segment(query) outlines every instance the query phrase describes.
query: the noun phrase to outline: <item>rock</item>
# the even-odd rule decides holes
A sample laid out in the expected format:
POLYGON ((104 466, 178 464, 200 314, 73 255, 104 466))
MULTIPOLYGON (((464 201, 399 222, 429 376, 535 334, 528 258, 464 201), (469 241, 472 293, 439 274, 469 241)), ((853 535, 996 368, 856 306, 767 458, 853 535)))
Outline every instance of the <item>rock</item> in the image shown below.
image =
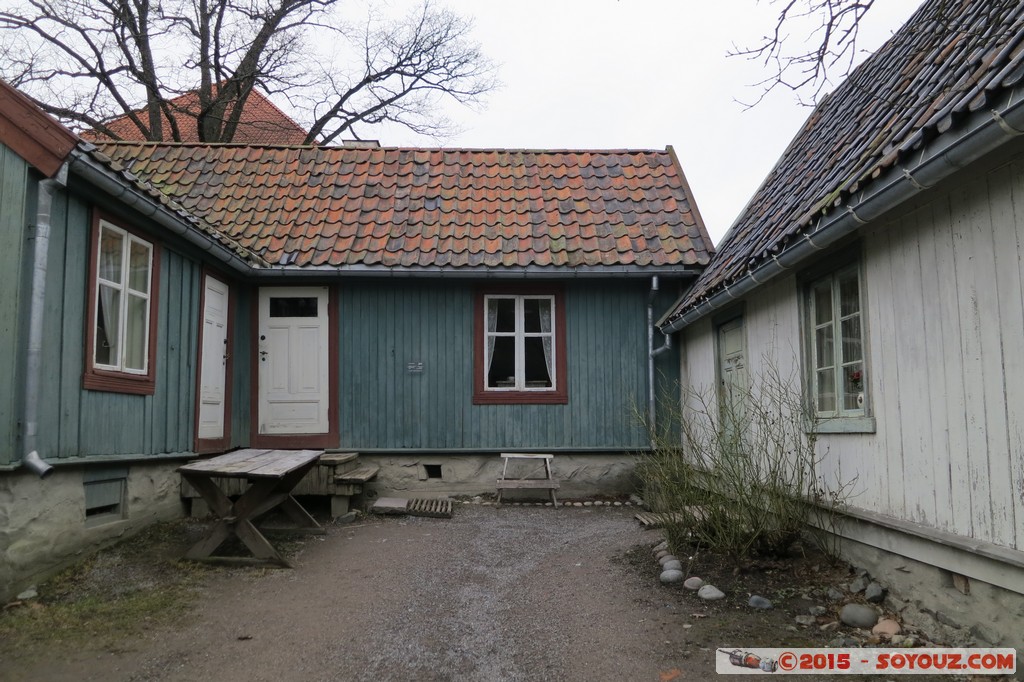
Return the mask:
POLYGON ((894 647, 900 647, 904 641, 904 637, 900 635, 892 635, 889 640, 889 646, 894 647))
POLYGON ((863 568, 859 568, 855 570, 855 575, 858 577, 865 577, 868 575, 868 571, 863 568))
POLYGON ((887 635, 891 636, 900 634, 902 630, 898 622, 891 619, 883 619, 878 621, 871 631, 875 635, 887 635))
POLYGON ((566 501, 561 504, 565 507, 570 507, 574 504, 572 502, 566 501))
POLYGON ((622 502, 620 501, 614 501, 613 504, 614 506, 618 507, 622 506, 622 502))
POLYGON ((845 594, 841 591, 833 587, 830 587, 827 592, 827 597, 829 601, 836 602, 841 600, 844 598, 845 594))
POLYGON ((874 608, 861 604, 852 603, 844 606, 840 612, 840 620, 848 626, 868 629, 873 627, 879 620, 878 614, 874 608))
POLYGON ((861 643, 851 637, 841 636, 830 641, 828 646, 832 648, 858 648, 861 643))
POLYGON ((25 601, 38 598, 38 592, 36 586, 31 586, 17 595, 16 599, 20 601, 25 601))
POLYGON ((677 557, 671 554, 666 554, 658 559, 659 564, 663 566, 670 561, 677 561, 678 559, 677 557))
POLYGON ((794 618, 795 622, 799 625, 807 626, 816 625, 817 621, 815 617, 808 615, 799 615, 794 618))
POLYGON ((681 562, 677 560, 671 560, 673 561, 668 561, 662 564, 662 569, 667 571, 668 570, 677 570, 681 571, 682 567, 681 562))
POLYGON ((670 554, 666 549, 662 549, 662 550, 656 552, 655 555, 655 559, 659 561, 660 561, 661 558, 670 554))
POLYGON ((582 507, 584 506, 582 502, 573 502, 572 505, 574 507, 582 507))
POLYGON ((666 540, 663 540, 652 548, 652 552, 668 551, 668 544, 666 540))
POLYGON ((629 497, 630 502, 631 502, 636 506, 644 506, 644 501, 640 497, 635 494, 631 494, 629 497))
POLYGON ((874 603, 878 603, 884 600, 885 594, 885 590, 878 582, 872 582, 866 587, 865 594, 865 599, 870 602, 874 603))
POLYGON ((475 496, 471 499, 474 504, 478 504, 482 501, 482 497, 480 496, 475 496))
POLYGON ((821 625, 818 629, 824 632, 830 632, 838 630, 840 623, 839 621, 831 621, 821 625))
POLYGON ((704 585, 704 581, 698 577, 694 576, 687 579, 684 583, 684 587, 691 590, 695 591, 700 589, 704 585))
POLYGON ((827 614, 829 610, 824 607, 819 605, 814 605, 816 606, 812 606, 808 609, 808 613, 813 616, 822 616, 827 614))
POLYGON ((357 513, 354 511, 350 511, 338 517, 333 521, 338 524, 346 524, 355 521, 357 517, 357 513))
POLYGON ((748 606, 757 609, 765 610, 772 609, 773 605, 771 601, 763 597, 756 595, 752 595, 748 601, 748 606))
POLYGON ((863 577, 858 577, 850 583, 848 588, 851 593, 856 594, 864 591, 868 584, 867 578, 863 577))
POLYGON ((935 616, 936 620, 940 623, 956 629, 960 629, 961 627, 959 623, 958 623, 945 613, 941 611, 936 611, 935 616))
POLYGON ((711 601, 723 599, 726 595, 714 585, 706 584, 701 587, 698 591, 698 597, 704 600, 711 601))
POLYGON ((660 582, 667 584, 677 583, 683 580, 683 574, 681 570, 666 570, 661 573, 660 578, 660 582))
POLYGON ((587 501, 583 502, 583 504, 584 507, 589 507, 594 505, 594 502, 592 501, 587 501))

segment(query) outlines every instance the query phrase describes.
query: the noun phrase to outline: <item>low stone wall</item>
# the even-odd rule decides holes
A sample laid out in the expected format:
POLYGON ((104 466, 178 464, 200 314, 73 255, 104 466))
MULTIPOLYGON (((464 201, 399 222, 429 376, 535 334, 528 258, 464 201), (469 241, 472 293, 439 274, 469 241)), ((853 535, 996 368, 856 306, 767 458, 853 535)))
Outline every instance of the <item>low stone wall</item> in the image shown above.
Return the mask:
MULTIPOLYGON (((496 494, 495 482, 502 472, 503 460, 498 454, 377 455, 361 453, 359 462, 379 466, 380 471, 375 480, 364 486, 364 494, 370 498, 378 496, 412 496, 428 498, 461 495, 496 494)), ((638 487, 635 469, 637 456, 624 453, 603 454, 570 453, 555 455, 552 464, 553 475, 560 482, 559 499, 571 499, 601 496, 621 496, 636 492, 638 487)), ((546 491, 505 491, 507 499, 547 499, 546 491)), ((523 466, 531 466, 521 461, 509 464, 509 474, 524 472, 523 466)))
POLYGON ((128 474, 120 518, 107 516, 86 518, 84 478, 86 467, 58 467, 45 481, 23 470, 0 475, 0 601, 6 601, 24 589, 99 548, 121 538, 133 534, 155 522, 180 517, 184 511, 179 492, 179 477, 175 470, 180 462, 169 461, 164 463, 128 464, 128 474))
MULTIPOLYGON (((918 628, 953 646, 989 646, 1012 647, 1024 653, 1024 594, 902 555, 844 537, 839 547, 841 555, 853 565, 865 569, 888 590, 885 605, 886 609, 898 614, 903 623, 918 628)), ((1006 565, 1005 572, 1024 574, 1021 568, 1006 565)), ((969 570, 964 561, 964 573, 969 570)))

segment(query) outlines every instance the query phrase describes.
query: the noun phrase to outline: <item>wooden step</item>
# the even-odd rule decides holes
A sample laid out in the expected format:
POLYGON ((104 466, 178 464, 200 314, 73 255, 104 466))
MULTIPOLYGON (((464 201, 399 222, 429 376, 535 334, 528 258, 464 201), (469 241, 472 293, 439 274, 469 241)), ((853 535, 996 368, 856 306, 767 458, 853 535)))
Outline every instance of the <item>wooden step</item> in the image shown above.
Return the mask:
POLYGON ((321 456, 319 463, 324 466, 336 466, 345 464, 356 461, 359 456, 358 452, 330 452, 321 456))
POLYGON ((496 485, 498 489, 559 489, 559 485, 558 481, 550 479, 498 479, 496 485))
POLYGON ((365 466, 335 475, 335 483, 347 483, 358 484, 365 483, 375 478, 381 467, 372 465, 365 466))

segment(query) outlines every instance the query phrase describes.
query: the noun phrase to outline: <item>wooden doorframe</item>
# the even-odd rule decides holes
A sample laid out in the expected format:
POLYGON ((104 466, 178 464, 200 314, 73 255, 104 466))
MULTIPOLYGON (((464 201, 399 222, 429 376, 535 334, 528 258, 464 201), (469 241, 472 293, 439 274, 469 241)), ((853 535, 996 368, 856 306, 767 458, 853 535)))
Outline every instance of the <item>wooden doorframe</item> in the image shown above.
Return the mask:
MULTIPOLYGON (((273 435, 259 433, 260 388, 259 383, 259 345, 260 285, 253 287, 253 300, 256 304, 251 307, 250 372, 250 447, 280 449, 325 448, 338 447, 340 439, 339 410, 339 328, 338 317, 339 300, 337 286, 327 285, 328 293, 328 429, 326 433, 273 435)), ((273 283, 264 286, 287 288, 289 284, 273 283)), ((295 288, 325 285, 303 283, 295 288)))
POLYGON ((195 387, 193 448, 196 453, 205 454, 224 452, 231 447, 231 421, 233 386, 234 340, 234 318, 236 310, 237 283, 219 271, 204 265, 201 272, 201 280, 199 310, 199 322, 195 387), (202 398, 202 364, 205 318, 205 297, 207 280, 210 276, 224 283, 228 288, 228 304, 226 326, 228 357, 225 365, 224 428, 223 436, 219 439, 199 438, 200 418, 200 405, 202 398))

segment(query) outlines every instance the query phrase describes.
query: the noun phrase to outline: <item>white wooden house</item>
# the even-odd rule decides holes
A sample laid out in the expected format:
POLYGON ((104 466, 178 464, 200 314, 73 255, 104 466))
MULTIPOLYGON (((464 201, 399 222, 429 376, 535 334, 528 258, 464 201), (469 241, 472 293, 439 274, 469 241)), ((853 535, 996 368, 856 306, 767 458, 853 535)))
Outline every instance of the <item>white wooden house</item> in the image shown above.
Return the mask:
POLYGON ((756 381, 769 364, 798 378, 806 403, 815 413, 825 482, 853 482, 845 522, 839 528, 844 552, 910 601, 904 618, 932 616, 979 643, 1024 646, 1024 46, 1024 6, 1015 1, 964 3, 928 0, 902 30, 820 103, 721 243, 710 265, 660 325, 665 334, 679 333, 683 390, 728 390, 729 381, 756 381))

